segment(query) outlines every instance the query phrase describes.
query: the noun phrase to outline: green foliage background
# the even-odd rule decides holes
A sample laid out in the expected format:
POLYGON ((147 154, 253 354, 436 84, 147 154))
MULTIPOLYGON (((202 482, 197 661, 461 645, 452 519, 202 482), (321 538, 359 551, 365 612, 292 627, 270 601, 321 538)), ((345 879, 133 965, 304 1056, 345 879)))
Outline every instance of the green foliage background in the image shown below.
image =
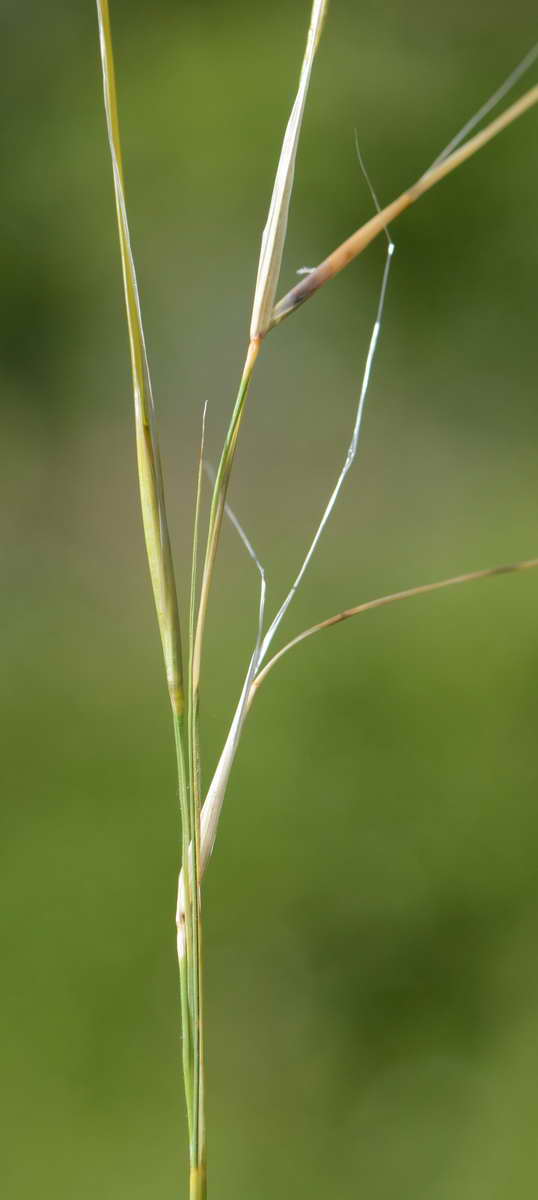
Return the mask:
MULTIPOLYGON (((516 575, 369 615, 299 648, 268 681, 249 720, 206 885, 210 1185, 212 1197, 366 1197, 370 1200, 497 1200, 535 1193, 538 1044, 536 726, 538 578, 516 575)), ((7 51, 3 206, 1 363, 3 418, 2 586, 4 785, 1 891, 4 1193, 9 1200, 174 1197, 184 1195, 184 1144, 173 918, 179 840, 172 739, 139 521, 128 360, 93 5, 4 4, 7 51)), ((536 502, 536 116, 534 112, 423 201, 394 227, 397 252, 359 462, 286 631, 388 590, 537 553, 536 502)), ((261 229, 303 45, 308 4, 112 2, 128 186, 178 561, 186 560, 202 399, 209 397, 209 454, 216 457, 242 363, 261 229)), ((297 266, 314 264, 371 212, 356 160, 354 128, 383 202, 421 172, 536 38, 533 3, 506 4, 333 1, 304 128, 283 283, 290 287, 297 266)), ((270 338, 253 389, 231 493, 268 570, 273 606, 281 597, 339 467, 351 422, 384 256, 380 244, 270 338)), ((207 767, 215 761, 255 631, 256 577, 233 533, 226 532, 212 601, 203 697, 207 767)))

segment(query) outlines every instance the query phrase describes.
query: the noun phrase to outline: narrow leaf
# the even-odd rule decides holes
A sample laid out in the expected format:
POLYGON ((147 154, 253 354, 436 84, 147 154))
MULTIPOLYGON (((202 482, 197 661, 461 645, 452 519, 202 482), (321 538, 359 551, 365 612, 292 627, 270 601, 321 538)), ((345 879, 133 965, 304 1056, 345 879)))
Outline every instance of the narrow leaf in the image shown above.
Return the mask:
POLYGON ((314 0, 297 95, 290 115, 283 142, 266 225, 263 232, 251 323, 250 335, 252 339, 264 336, 270 325, 280 272, 287 227, 289 208, 294 177, 296 155, 313 64, 328 7, 328 0, 314 0))

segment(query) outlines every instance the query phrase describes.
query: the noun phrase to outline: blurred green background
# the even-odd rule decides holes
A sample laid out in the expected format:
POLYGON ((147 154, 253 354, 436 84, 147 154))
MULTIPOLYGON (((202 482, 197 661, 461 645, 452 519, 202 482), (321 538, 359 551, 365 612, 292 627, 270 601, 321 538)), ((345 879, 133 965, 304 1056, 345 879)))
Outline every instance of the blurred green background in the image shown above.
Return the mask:
MULTIPOLYGON (((495 580, 368 615, 298 648, 275 672, 256 703, 234 772, 206 890, 210 1193, 213 1198, 366 1197, 370 1200, 488 1200, 535 1195, 538 1047, 537 579, 532 574, 495 580)), ((173 1198, 186 1195, 173 915, 179 848, 171 731, 139 520, 128 359, 109 162, 104 130, 94 5, 6 1, 1 368, 3 415, 2 587, 4 784, 2 859, 3 1194, 10 1199, 173 1198)), ((359 600, 437 577, 537 554, 536 117, 533 112, 418 205, 393 227, 397 250, 359 462, 285 629, 289 634, 359 600)), ((112 7, 132 228, 139 269, 178 563, 186 561, 201 403, 209 397, 209 457, 218 452, 242 362, 261 230, 304 42, 309 0, 266 4, 113 0, 112 7)), ((419 174, 536 40, 535 4, 505 3, 334 0, 315 72, 300 154, 282 287, 292 286, 298 266, 317 262, 372 211, 353 147, 355 127, 376 188, 385 203, 419 174)), ((231 497, 267 567, 274 607, 295 570, 347 444, 382 268, 381 242, 271 337, 261 361, 240 445, 231 497)), ((203 694, 206 779, 224 734, 255 632, 256 577, 233 532, 226 531, 211 609, 203 694)))

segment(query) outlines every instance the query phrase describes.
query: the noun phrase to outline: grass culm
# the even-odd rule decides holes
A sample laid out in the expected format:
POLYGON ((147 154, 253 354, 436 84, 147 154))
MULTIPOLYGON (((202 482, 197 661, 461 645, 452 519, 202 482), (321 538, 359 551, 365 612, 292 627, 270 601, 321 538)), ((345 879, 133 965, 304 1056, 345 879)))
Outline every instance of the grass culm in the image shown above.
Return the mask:
POLYGON ((489 579, 497 574, 530 569, 538 565, 536 557, 504 567, 487 568, 434 583, 427 583, 366 602, 328 618, 297 635, 270 656, 274 640, 302 582, 357 455, 366 400, 383 319, 383 311, 394 253, 392 226, 400 214, 467 161, 538 102, 538 86, 533 87, 486 124, 487 116, 538 58, 535 47, 415 183, 382 209, 372 192, 375 214, 300 279, 286 295, 277 299, 299 139, 310 82, 327 15, 327 0, 314 0, 297 92, 285 132, 261 245, 245 362, 229 426, 213 478, 208 527, 203 529, 201 498, 205 468, 204 459, 205 411, 197 478, 191 564, 181 564, 182 589, 188 597, 186 627, 181 624, 158 441, 156 417, 127 212, 108 0, 97 0, 105 111, 112 168, 131 358, 139 481, 144 536, 163 653, 176 749, 181 830, 181 858, 176 921, 180 982, 182 1059, 189 1142, 191 1200, 203 1200, 207 1192, 203 978, 202 877, 213 849, 230 773, 253 698, 273 667, 302 640, 369 610, 457 584, 489 579), (265 624, 265 572, 240 522, 228 506, 227 497, 241 426, 256 365, 269 334, 295 313, 380 235, 386 238, 386 258, 350 443, 342 466, 298 572, 274 617, 265 624), (206 620, 223 520, 230 519, 259 571, 260 585, 258 632, 241 691, 216 770, 203 796, 200 754, 200 721, 206 620))

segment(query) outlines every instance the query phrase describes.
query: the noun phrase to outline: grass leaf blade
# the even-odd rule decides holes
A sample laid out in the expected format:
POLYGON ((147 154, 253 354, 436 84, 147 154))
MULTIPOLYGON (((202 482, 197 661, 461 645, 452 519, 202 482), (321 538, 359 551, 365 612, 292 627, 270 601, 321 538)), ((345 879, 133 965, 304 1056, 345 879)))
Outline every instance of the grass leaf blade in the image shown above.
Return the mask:
POLYGON ((328 0, 314 0, 298 89, 285 132, 266 224, 263 232, 250 331, 251 338, 263 337, 269 328, 279 279, 287 227, 289 209, 293 185, 297 150, 314 60, 319 43, 328 7, 328 0))

